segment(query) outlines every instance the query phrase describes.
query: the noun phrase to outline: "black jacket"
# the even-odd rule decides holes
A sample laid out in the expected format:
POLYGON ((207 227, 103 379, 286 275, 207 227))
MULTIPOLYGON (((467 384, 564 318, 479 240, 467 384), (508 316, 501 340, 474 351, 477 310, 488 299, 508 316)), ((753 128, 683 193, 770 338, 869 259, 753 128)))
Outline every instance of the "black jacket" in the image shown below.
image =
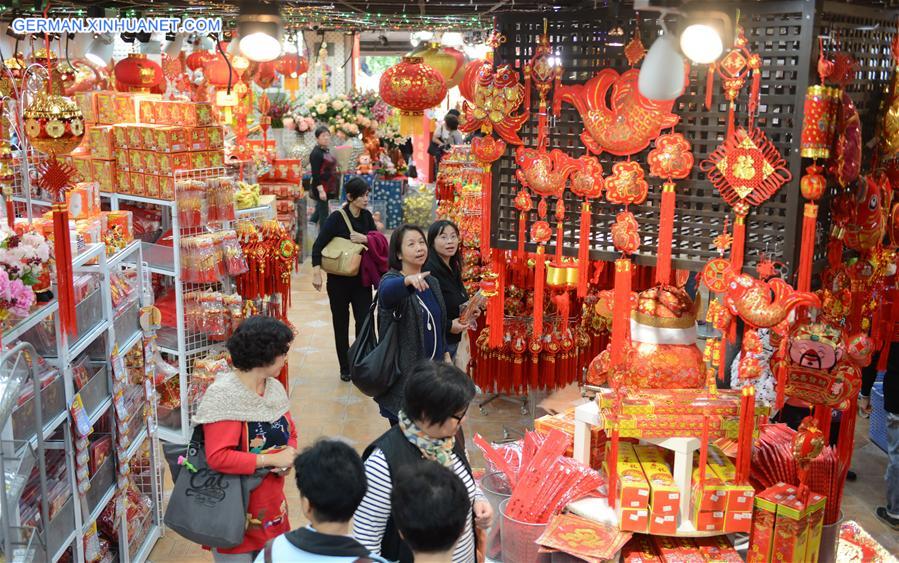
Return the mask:
MULTIPOLYGON (((460 306, 470 299, 461 278, 461 272, 453 271, 436 253, 432 251, 423 270, 430 272, 429 279, 438 279, 446 309, 446 314, 451 326, 451 322, 460 316, 460 306)), ((447 343, 457 343, 461 341, 462 334, 454 334, 447 330, 446 337, 447 343)))
MULTIPOLYGON (((313 267, 321 265, 322 257, 322 251, 334 237, 349 239, 350 233, 344 220, 339 211, 335 211, 328 216, 314 243, 312 251, 312 263, 313 267)), ((354 230, 363 235, 371 231, 377 230, 372 214, 366 209, 361 210, 359 217, 354 217, 348 208, 348 204, 342 207, 347 215, 354 230)))
POLYGON ((312 178, 310 192, 312 199, 319 200, 317 186, 322 185, 326 193, 327 199, 337 199, 339 188, 339 179, 336 158, 327 151, 316 145, 311 152, 309 157, 310 165, 310 170, 312 178))

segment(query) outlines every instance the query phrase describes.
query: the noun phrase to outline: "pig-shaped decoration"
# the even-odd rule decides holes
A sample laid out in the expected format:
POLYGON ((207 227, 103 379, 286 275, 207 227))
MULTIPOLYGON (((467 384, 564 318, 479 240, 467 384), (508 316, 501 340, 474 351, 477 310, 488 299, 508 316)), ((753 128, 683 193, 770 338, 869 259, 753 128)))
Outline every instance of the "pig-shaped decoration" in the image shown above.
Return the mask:
POLYGON ((785 394, 812 404, 844 409, 848 407, 850 398, 857 394, 860 386, 860 367, 870 361, 870 346, 863 342, 859 342, 859 337, 848 338, 841 328, 818 322, 805 322, 793 328, 789 337, 785 394), (854 346, 849 349, 850 341, 854 346))

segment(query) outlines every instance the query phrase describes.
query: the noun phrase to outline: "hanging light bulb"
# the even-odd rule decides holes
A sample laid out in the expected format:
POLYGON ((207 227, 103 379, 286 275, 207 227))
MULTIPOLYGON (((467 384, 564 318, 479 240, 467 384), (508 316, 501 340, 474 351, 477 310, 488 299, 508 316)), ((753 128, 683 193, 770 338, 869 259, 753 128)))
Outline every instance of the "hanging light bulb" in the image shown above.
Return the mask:
POLYGON ((261 62, 267 62, 275 59, 282 53, 281 39, 283 28, 279 4, 275 2, 254 2, 247 0, 243 0, 240 5, 240 10, 238 18, 238 30, 240 38, 240 49, 243 55, 252 61, 261 62))
POLYGON ((165 54, 170 58, 176 58, 179 54, 181 52, 185 37, 185 34, 181 33, 177 33, 166 37, 169 42, 165 48, 165 54))
POLYGON ((648 99, 658 101, 667 101, 674 100, 683 93, 685 86, 685 64, 683 56, 679 52, 675 36, 668 32, 664 19, 660 17, 659 22, 663 33, 656 39, 647 53, 639 72, 638 87, 640 93, 648 99))
POLYGON ((684 9, 685 16, 680 25, 680 46, 684 55, 694 62, 701 64, 708 64, 717 60, 723 53, 724 45, 733 40, 730 18, 726 13, 713 9, 705 9, 702 5, 688 4, 684 9))
POLYGON ((464 43, 464 39, 461 33, 457 32, 445 32, 442 36, 441 40, 441 44, 445 46, 454 47, 461 47, 464 43))
POLYGON ((109 34, 101 34, 96 37, 90 45, 85 53, 85 58, 92 63, 98 66, 103 67, 108 66, 111 58, 114 47, 113 42, 113 37, 109 34))

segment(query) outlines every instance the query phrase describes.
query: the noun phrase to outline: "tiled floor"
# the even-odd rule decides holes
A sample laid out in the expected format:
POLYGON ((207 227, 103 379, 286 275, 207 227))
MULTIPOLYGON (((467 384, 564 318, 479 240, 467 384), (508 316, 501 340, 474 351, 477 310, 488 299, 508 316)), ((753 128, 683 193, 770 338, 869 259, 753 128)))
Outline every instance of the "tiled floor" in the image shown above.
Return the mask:
MULTIPOLYGON (((333 340, 327 296, 311 289, 308 261, 293 281, 293 306, 289 318, 300 331, 290 354, 292 414, 298 427, 301 448, 322 436, 342 437, 361 450, 387 428, 374 403, 349 384, 339 381, 337 364, 333 349, 333 340)), ((873 516, 873 506, 883 502, 884 490, 883 476, 886 463, 886 455, 867 438, 868 422, 860 419, 857 431, 857 446, 853 466, 859 477, 857 482, 847 484, 843 505, 846 519, 854 519, 892 553, 899 553, 899 536, 873 516)), ((524 416, 520 404, 500 399, 488 405, 486 416, 474 408, 470 409, 465 431, 470 438, 477 431, 490 440, 500 440, 507 436, 516 437, 532 422, 533 404, 524 416)), ((182 563, 211 560, 211 556, 195 545, 168 531, 149 556, 153 563, 182 563)), ((292 524, 301 524, 296 508, 299 501, 296 489, 288 483, 286 492, 291 508, 292 524)), ((470 449, 475 467, 482 466, 482 459, 475 449, 470 449)), ((166 491, 172 486, 167 482, 166 491)))

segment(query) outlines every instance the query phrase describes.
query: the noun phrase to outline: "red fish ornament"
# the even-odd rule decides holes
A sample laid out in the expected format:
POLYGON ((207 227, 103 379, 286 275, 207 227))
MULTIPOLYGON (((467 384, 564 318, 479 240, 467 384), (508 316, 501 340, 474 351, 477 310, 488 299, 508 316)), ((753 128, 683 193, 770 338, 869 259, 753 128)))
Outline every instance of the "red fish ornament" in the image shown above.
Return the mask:
POLYGON ((517 113, 524 99, 524 86, 520 83, 518 73, 509 65, 503 65, 495 69, 486 61, 481 60, 470 64, 460 85, 460 92, 466 101, 463 105, 463 122, 459 130, 466 132, 481 131, 488 135, 494 131, 508 143, 516 145, 524 144, 517 132, 528 117, 528 112, 517 113))

